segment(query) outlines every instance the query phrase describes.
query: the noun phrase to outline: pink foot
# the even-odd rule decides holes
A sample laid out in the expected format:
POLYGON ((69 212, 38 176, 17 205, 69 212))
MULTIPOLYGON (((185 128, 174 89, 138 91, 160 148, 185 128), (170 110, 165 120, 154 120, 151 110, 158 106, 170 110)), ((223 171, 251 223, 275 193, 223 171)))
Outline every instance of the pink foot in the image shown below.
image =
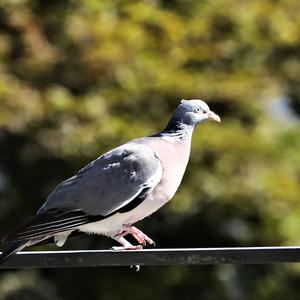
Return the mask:
POLYGON ((133 226, 128 225, 124 225, 123 230, 120 234, 116 235, 119 237, 123 237, 127 235, 127 234, 131 234, 138 242, 138 243, 144 245, 144 247, 147 243, 151 245, 155 246, 155 242, 140 230, 133 226))
POLYGON ((122 231, 114 236, 113 238, 121 244, 123 246, 119 246, 113 247, 111 248, 116 251, 127 250, 138 250, 142 249, 142 244, 144 247, 147 243, 151 245, 155 246, 155 242, 140 230, 133 226, 128 225, 124 225, 123 227, 123 231, 122 231), (130 243, 123 237, 127 235, 128 234, 130 234, 137 240, 140 245, 135 246, 130 243))
POLYGON ((116 251, 133 250, 141 250, 143 247, 140 245, 133 245, 127 241, 124 237, 123 231, 121 234, 118 234, 113 237, 115 240, 119 242, 122 246, 115 246, 111 248, 112 250, 116 251))
POLYGON ((135 227, 133 226, 127 226, 126 228, 127 232, 132 234, 132 235, 140 244, 145 245, 148 243, 149 244, 155 246, 155 242, 149 237, 141 231, 135 227))

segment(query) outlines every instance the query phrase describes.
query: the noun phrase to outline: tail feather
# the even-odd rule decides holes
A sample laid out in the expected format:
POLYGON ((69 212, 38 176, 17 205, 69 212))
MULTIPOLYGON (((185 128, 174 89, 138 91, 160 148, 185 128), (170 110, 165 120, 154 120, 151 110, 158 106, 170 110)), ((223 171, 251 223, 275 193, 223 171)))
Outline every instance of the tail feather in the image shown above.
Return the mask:
POLYGON ((24 241, 20 241, 12 242, 10 243, 7 248, 5 248, 3 252, 0 255, 0 264, 4 262, 6 260, 12 255, 22 250, 27 245, 29 241, 23 240, 24 241))
POLYGON ((25 247, 40 243, 48 242, 54 240, 60 246, 64 243, 67 237, 74 231, 78 235, 78 227, 81 225, 96 221, 104 218, 101 216, 90 216, 79 210, 74 210, 53 209, 39 213, 26 222, 21 225, 11 232, 6 235, 1 241, 4 242, 8 245, 0 255, 0 264, 13 254, 20 251, 25 247))

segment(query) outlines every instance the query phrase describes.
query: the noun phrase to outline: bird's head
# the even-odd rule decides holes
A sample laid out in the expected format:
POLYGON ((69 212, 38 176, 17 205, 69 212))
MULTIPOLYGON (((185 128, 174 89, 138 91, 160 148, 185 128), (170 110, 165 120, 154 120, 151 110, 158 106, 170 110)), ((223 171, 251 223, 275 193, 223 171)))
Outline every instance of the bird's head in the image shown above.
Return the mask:
POLYGON ((193 100, 181 100, 180 104, 177 108, 174 115, 183 121, 183 123, 194 126, 205 120, 210 120, 218 122, 222 122, 219 116, 209 109, 209 107, 204 101, 196 99, 191 99, 193 100))

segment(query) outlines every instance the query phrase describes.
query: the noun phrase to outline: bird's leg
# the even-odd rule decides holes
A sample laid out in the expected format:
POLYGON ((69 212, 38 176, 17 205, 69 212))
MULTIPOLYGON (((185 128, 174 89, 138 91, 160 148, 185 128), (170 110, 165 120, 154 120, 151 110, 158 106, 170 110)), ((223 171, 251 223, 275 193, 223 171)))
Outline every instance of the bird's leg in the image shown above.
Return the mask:
POLYGON ((155 242, 149 237, 140 230, 133 226, 127 225, 124 226, 124 231, 122 232, 123 236, 129 233, 141 244, 145 246, 147 243, 151 245, 155 246, 155 242))
POLYGON ((137 245, 135 246, 128 242, 124 237, 127 233, 125 235, 123 231, 122 233, 116 235, 112 238, 119 242, 122 246, 116 246, 112 247, 112 250, 116 251, 129 250, 138 250, 142 249, 142 247, 141 245, 137 245))

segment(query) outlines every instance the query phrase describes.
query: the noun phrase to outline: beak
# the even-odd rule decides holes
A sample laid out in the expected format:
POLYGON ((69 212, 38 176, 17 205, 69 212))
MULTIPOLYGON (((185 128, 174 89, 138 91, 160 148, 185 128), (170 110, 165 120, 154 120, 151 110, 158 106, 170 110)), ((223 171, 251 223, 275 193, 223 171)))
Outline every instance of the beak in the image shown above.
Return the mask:
POLYGON ((221 120, 219 116, 212 111, 209 111, 208 114, 208 119, 214 121, 218 122, 219 124, 221 121, 221 120))

